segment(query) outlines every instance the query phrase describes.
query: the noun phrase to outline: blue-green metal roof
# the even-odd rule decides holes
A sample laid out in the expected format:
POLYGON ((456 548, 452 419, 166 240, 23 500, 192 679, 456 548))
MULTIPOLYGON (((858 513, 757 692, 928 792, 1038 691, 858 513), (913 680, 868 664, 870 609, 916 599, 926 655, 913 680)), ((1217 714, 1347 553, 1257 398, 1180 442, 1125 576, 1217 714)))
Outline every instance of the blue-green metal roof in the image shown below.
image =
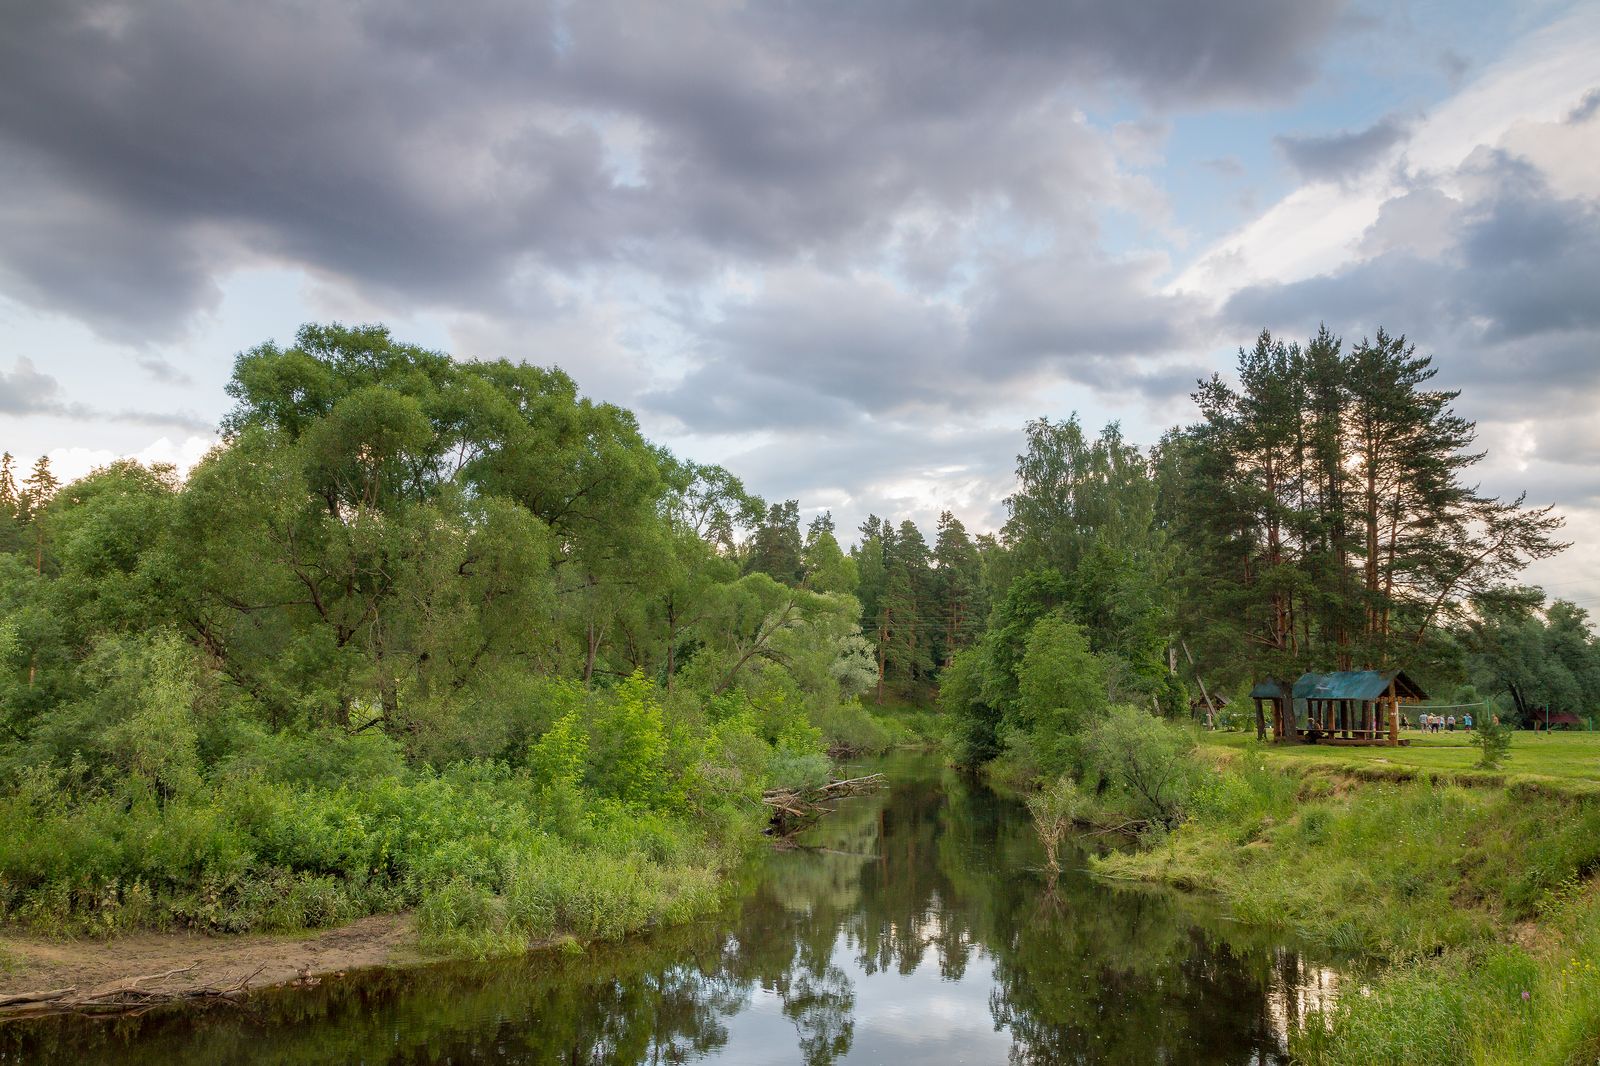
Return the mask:
POLYGON ((1287 683, 1270 678, 1256 682, 1250 693, 1251 699, 1272 699, 1290 696, 1291 686, 1287 683))
POLYGON ((1375 700, 1387 694, 1392 682, 1399 696, 1417 699, 1427 699, 1426 694, 1401 670, 1382 671, 1365 670, 1325 673, 1305 673, 1293 685, 1294 699, 1350 700, 1361 701, 1375 700))

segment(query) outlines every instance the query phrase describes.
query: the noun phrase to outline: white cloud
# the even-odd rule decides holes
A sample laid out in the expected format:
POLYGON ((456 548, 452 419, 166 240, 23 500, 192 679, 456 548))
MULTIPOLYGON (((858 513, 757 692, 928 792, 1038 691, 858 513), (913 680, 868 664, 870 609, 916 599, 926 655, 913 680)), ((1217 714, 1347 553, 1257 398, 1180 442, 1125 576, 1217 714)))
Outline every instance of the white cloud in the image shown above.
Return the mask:
POLYGON ((1587 124, 1562 138, 1552 138, 1548 125, 1566 118, 1600 77, 1593 58, 1600 53, 1600 8, 1579 12, 1517 44, 1508 55, 1417 123, 1408 142, 1394 145, 1372 165, 1365 180, 1346 183, 1317 183, 1301 186, 1246 225, 1206 249, 1168 288, 1205 295, 1219 303, 1233 292, 1251 285, 1290 282, 1332 272, 1345 263, 1371 253, 1360 238, 1377 220, 1384 205, 1424 181, 1438 184, 1446 194, 1458 194, 1456 170, 1473 152, 1488 144, 1526 155, 1546 170, 1556 191, 1595 194, 1600 164, 1587 124))
POLYGON ((79 478, 118 459, 132 459, 147 465, 168 464, 175 466, 181 475, 186 475, 217 442, 215 437, 192 435, 178 441, 164 436, 135 451, 120 453, 112 450, 72 446, 52 449, 47 453, 54 473, 64 483, 79 478))

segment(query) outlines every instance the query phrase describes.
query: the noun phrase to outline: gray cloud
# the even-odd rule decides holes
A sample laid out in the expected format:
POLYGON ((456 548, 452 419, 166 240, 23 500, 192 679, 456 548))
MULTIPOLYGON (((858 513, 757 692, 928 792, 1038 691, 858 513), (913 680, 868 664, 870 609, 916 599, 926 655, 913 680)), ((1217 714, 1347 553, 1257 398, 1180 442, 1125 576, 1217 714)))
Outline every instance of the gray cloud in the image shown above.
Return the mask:
POLYGON ((959 210, 991 197, 1046 217, 1073 210, 1098 189, 1072 196, 1087 147, 1060 92, 1121 88, 1161 107, 1275 99, 1312 76, 1311 54, 1335 27, 1341 0, 1285 5, 1252 0, 1136 5, 1085 0, 1072 2, 705 5, 543 4, 216 5, 160 0, 151 4, 21 2, 0 14, 0 145, 12 210, 0 210, 0 267, 10 291, 33 303, 74 314, 119 341, 172 336, 190 312, 216 302, 216 279, 242 262, 284 261, 436 306, 490 308, 512 299, 528 271, 582 273, 625 261, 673 279, 693 278, 727 260, 779 261, 811 252, 835 255, 874 246, 898 211, 929 204, 959 210))
POLYGON ((1407 319, 1454 332, 1458 325, 1488 342, 1512 341, 1576 330, 1600 329, 1600 302, 1594 298, 1593 278, 1600 276, 1600 204, 1557 196, 1533 167, 1500 153, 1479 152, 1462 168, 1481 184, 1482 192, 1471 203, 1461 204, 1434 188, 1415 190, 1387 202, 1364 244, 1382 249, 1390 236, 1382 227, 1404 221, 1409 231, 1397 247, 1338 271, 1291 284, 1252 286, 1232 296, 1223 313, 1234 326, 1287 319, 1306 324, 1314 315, 1347 321, 1396 322, 1407 319), (1425 259, 1411 247, 1420 243, 1441 254, 1425 259))
POLYGON ((16 415, 62 413, 67 405, 63 402, 60 384, 53 377, 38 370, 29 358, 20 357, 10 373, 0 369, 0 412, 16 415))
POLYGON ((1587 121, 1600 111, 1600 86, 1589 91, 1567 116, 1566 121, 1571 124, 1578 124, 1587 121))
POLYGON ((810 509, 831 508, 847 541, 853 539, 856 526, 870 511, 897 519, 910 517, 926 531, 935 527, 939 508, 951 507, 976 531, 996 528, 1004 519, 1002 500, 1011 488, 1016 454, 1024 445, 1022 427, 1000 430, 965 421, 941 421, 929 423, 885 421, 868 446, 852 431, 821 429, 807 435, 801 448, 788 439, 762 444, 730 457, 729 466, 739 471, 754 491, 798 496, 810 509), (928 496, 937 494, 938 503, 930 503, 928 496), (937 485, 936 493, 927 492, 928 485, 937 485))
POLYGON ((1070 380, 1105 391, 1158 396, 1181 395, 1193 385, 1195 365, 1169 366, 1163 360, 1191 344, 1206 314, 1186 298, 1160 294, 1153 285, 1160 263, 1109 259, 1087 247, 1014 262, 988 264, 956 300, 926 298, 881 281, 799 272, 773 277, 762 294, 726 308, 720 320, 703 326, 700 362, 678 385, 642 396, 641 405, 701 429, 735 432, 759 428, 828 426, 874 418, 928 417, 980 411, 1023 386, 1070 380))
MULTIPOLYGON (((1470 194, 1461 202, 1427 186, 1385 203, 1364 244, 1378 253, 1332 273, 1289 284, 1259 285, 1236 292, 1223 309, 1224 320, 1235 329, 1270 328, 1305 335, 1321 321, 1350 338, 1371 334, 1379 326, 1407 335, 1434 358, 1446 387, 1465 387, 1460 404, 1472 416, 1501 423, 1539 414, 1527 427, 1533 455, 1546 463, 1582 444, 1576 454, 1592 452, 1593 433, 1586 429, 1600 400, 1600 301, 1595 300, 1593 279, 1600 276, 1600 202, 1559 196, 1525 161, 1483 149, 1471 156, 1458 174, 1470 194), (1404 230, 1406 240, 1375 240, 1387 228, 1404 230)), ((1543 492, 1566 504, 1590 501, 1596 490, 1596 480, 1538 468, 1514 471, 1505 469, 1503 479, 1543 492)))
POLYGON ((192 377, 181 370, 168 360, 158 356, 148 356, 136 360, 137 364, 152 380, 165 385, 183 385, 192 383, 192 377))
POLYGON ((1438 66, 1444 73, 1449 83, 1453 87, 1459 86, 1473 67, 1471 60, 1453 49, 1447 48, 1440 51, 1437 58, 1438 66))
POLYGON ((0 370, 0 413, 21 416, 56 416, 81 420, 103 420, 135 425, 158 427, 172 427, 199 433, 215 432, 215 424, 188 412, 171 413, 125 410, 112 412, 102 411, 84 404, 67 400, 60 384, 54 377, 41 371, 26 357, 19 357, 11 371, 0 370))
POLYGON ((1224 156, 1210 159, 1202 160, 1199 165, 1225 178, 1232 179, 1242 178, 1246 173, 1246 168, 1240 159, 1235 156, 1224 156))
POLYGON ((1355 177, 1381 159, 1391 148, 1405 140, 1408 135, 1406 123, 1391 114, 1363 130, 1341 132, 1328 135, 1279 135, 1273 142, 1289 164, 1305 179, 1311 181, 1343 181, 1355 177))
POLYGON ((1453 246, 1459 235, 1456 224, 1461 204, 1457 199, 1432 186, 1424 186, 1388 200, 1380 206, 1378 218, 1362 236, 1359 246, 1361 252, 1369 256, 1392 252, 1405 252, 1428 258, 1440 256, 1453 246))

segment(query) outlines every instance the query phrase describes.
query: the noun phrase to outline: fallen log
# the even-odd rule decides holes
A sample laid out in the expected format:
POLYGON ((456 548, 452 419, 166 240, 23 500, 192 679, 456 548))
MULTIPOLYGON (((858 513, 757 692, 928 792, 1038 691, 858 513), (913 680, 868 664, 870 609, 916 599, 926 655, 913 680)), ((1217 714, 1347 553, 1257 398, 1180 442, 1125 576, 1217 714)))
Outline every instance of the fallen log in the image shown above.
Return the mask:
POLYGON ((795 789, 777 788, 766 790, 761 799, 771 810, 769 833, 787 837, 812 824, 823 815, 832 812, 834 808, 827 806, 828 801, 872 791, 886 783, 883 774, 875 773, 861 777, 831 781, 819 786, 795 789))
POLYGON ((75 985, 65 988, 53 990, 32 992, 0 996, 0 1009, 15 1006, 47 1002, 59 999, 77 992, 75 985))
POLYGON ((142 975, 82 993, 73 988, 15 994, 0 998, 0 1019, 63 1012, 72 1012, 96 1016, 138 1014, 160 1005, 179 1001, 236 1002, 248 996, 248 985, 265 969, 264 964, 239 981, 227 986, 209 986, 166 990, 156 987, 146 987, 195 970, 194 965, 157 974, 142 975))

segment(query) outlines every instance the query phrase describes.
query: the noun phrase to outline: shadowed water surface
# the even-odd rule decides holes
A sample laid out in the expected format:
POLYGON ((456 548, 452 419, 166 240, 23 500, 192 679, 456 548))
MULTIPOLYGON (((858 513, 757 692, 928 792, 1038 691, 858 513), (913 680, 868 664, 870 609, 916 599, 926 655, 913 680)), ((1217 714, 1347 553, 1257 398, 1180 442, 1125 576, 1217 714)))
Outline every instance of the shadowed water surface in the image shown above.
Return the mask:
POLYGON ((1052 893, 1040 872, 1042 854, 1023 808, 921 757, 899 757, 881 765, 893 783, 885 792, 848 801, 795 850, 771 855, 753 867, 735 905, 718 919, 576 954, 351 975, 313 988, 265 991, 243 1008, 165 1011, 109 1022, 67 1018, 0 1027, 0 1063, 739 1063, 1284 1063, 1287 1028, 1334 991, 1336 972, 1269 938, 1250 937, 1192 897, 1113 887, 1087 877, 1075 855, 1052 893))

